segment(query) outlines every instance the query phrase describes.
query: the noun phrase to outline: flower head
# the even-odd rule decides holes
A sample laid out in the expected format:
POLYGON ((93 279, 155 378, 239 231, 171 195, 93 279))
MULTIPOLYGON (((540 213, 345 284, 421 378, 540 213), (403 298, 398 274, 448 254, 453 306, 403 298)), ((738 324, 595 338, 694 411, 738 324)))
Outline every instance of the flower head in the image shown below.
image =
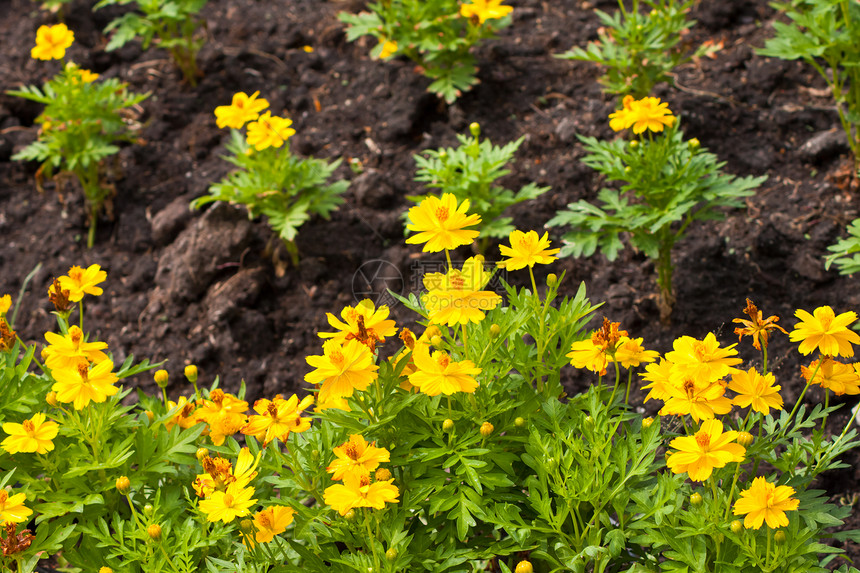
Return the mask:
POLYGON ((73 368, 81 364, 86 365, 92 363, 96 364, 108 359, 107 355, 103 351, 108 345, 103 342, 86 342, 83 331, 76 325, 71 325, 66 334, 62 335, 51 332, 46 332, 45 337, 49 344, 44 350, 46 366, 51 370, 73 368))
POLYGON ((74 33, 64 24, 60 23, 52 26, 43 25, 38 28, 36 38, 36 45, 31 50, 31 57, 34 59, 44 60, 61 59, 65 56, 66 49, 70 47, 74 41, 74 33))
POLYGON ((324 502, 329 505, 342 516, 346 515, 349 510, 360 507, 370 507, 376 509, 383 509, 386 503, 398 503, 399 489, 392 484, 393 480, 381 481, 371 483, 369 474, 359 476, 352 473, 346 473, 342 484, 336 484, 329 487, 324 491, 324 502))
POLYGON ((647 363, 654 362, 659 356, 658 351, 646 350, 642 347, 643 338, 632 339, 624 336, 620 341, 615 351, 614 358, 621 366, 628 369, 632 367, 638 367, 642 362, 647 363))
POLYGON ((768 481, 763 477, 756 477, 748 490, 740 491, 740 499, 734 503, 733 515, 746 515, 744 522, 744 528, 759 529, 765 521, 768 527, 772 529, 788 525, 789 522, 785 512, 797 509, 800 501, 791 497, 795 492, 794 488, 787 486, 776 486, 768 481))
POLYGON ((227 486, 226 491, 213 491, 208 499, 199 501, 199 507, 207 516, 207 520, 211 522, 220 521, 228 523, 239 517, 244 517, 250 514, 250 508, 256 503, 257 499, 251 499, 255 491, 254 487, 243 487, 237 481, 227 486))
POLYGON ((622 109, 610 114, 610 126, 615 132, 632 127, 635 134, 639 134, 647 130, 655 132, 662 132, 665 127, 671 127, 676 120, 666 102, 661 103, 659 98, 651 97, 646 97, 640 100, 636 100, 630 95, 624 97, 622 109))
POLYGON ((510 233, 509 239, 511 246, 500 245, 500 251, 502 256, 509 258, 496 264, 509 271, 521 269, 527 266, 531 268, 537 263, 544 264, 549 264, 557 259, 556 255, 561 249, 549 249, 550 243, 547 232, 540 239, 536 231, 531 230, 525 233, 516 229, 510 233))
POLYGON ((279 505, 270 506, 258 512, 254 516, 254 523, 256 530, 255 538, 256 542, 261 543, 271 542, 274 536, 284 532, 288 526, 292 523, 296 512, 293 508, 279 505))
POLYGON ((417 344, 412 356, 416 371, 408 376, 409 383, 425 394, 435 396, 441 394, 450 395, 456 392, 473 393, 479 385, 474 377, 481 373, 481 369, 476 367, 472 361, 464 360, 457 362, 452 361, 447 353, 440 351, 434 351, 431 356, 428 344, 417 344))
POLYGON ((75 367, 71 367, 52 371, 55 382, 51 389, 57 393, 57 398, 60 402, 67 403, 72 402, 75 409, 80 410, 87 406, 91 401, 98 403, 104 402, 108 396, 113 396, 120 390, 112 384, 118 381, 118 377, 112 373, 113 363, 110 359, 101 362, 90 368, 85 364, 79 364, 75 367))
POLYGON ((485 312, 494 309, 501 301, 501 297, 494 292, 481 290, 489 281, 491 275, 484 270, 484 258, 479 255, 468 259, 464 263, 462 269, 450 269, 446 274, 438 273, 428 273, 424 278, 423 282, 428 291, 421 296, 421 301, 429 312, 429 317, 432 323, 454 326, 471 322, 478 323, 485 317, 485 312))
POLYGON ((293 122, 289 119, 276 116, 272 116, 270 111, 267 111, 256 120, 248 124, 247 129, 247 143, 252 146, 258 151, 271 147, 280 148, 290 137, 296 133, 295 129, 289 127, 293 122))
POLYGON ((354 474, 359 476, 368 475, 382 463, 390 461, 390 454, 388 450, 376 447, 374 442, 369 444, 362 435, 355 434, 350 436, 348 441, 332 450, 336 457, 327 468, 327 472, 332 473, 332 480, 341 480, 348 474, 354 474))
POLYGON ((287 440, 291 432, 302 433, 311 427, 311 418, 301 418, 303 411, 311 406, 314 401, 313 396, 307 396, 300 401, 295 394, 286 400, 280 395, 276 395, 271 401, 267 399, 257 400, 254 404, 254 410, 259 414, 250 416, 248 422, 240 431, 246 435, 252 435, 265 445, 277 437, 282 443, 287 440))
POLYGON ((771 330, 779 330, 786 334, 788 333, 780 326, 775 323, 780 319, 774 315, 764 319, 761 310, 760 312, 748 297, 746 300, 747 305, 743 312, 749 316, 750 320, 739 318, 733 319, 733 322, 744 325, 741 327, 735 328, 734 333, 739 335, 739 343, 745 335, 752 337, 754 349, 760 350, 767 347, 768 343, 768 337, 771 330))
POLYGON ((417 244, 426 243, 422 250, 426 252, 436 252, 453 249, 459 246, 471 244, 480 232, 476 230, 469 230, 465 228, 480 224, 482 218, 476 214, 466 215, 470 202, 466 198, 458 207, 456 195, 450 193, 445 193, 440 198, 430 195, 423 199, 420 204, 409 209, 408 216, 407 230, 418 232, 406 239, 406 244, 417 244))
POLYGON ((327 340, 323 345, 323 356, 310 356, 306 358, 307 363, 316 369, 305 375, 304 379, 308 382, 322 385, 317 400, 320 404, 327 403, 330 398, 344 398, 352 396, 355 390, 363 391, 373 382, 377 379, 378 366, 373 363, 373 354, 366 346, 353 339, 341 344, 333 340, 327 340))
POLYGON ((466 18, 477 18, 482 25, 487 19, 498 19, 504 17, 513 11, 513 7, 500 4, 504 0, 472 0, 471 4, 463 4, 460 9, 460 15, 466 18))
POLYGON ((229 127, 238 129, 244 126, 247 122, 255 120, 259 118, 259 114, 269 106, 268 101, 262 98, 256 99, 260 92, 256 91, 250 96, 243 92, 239 92, 233 95, 231 104, 227 106, 219 106, 215 108, 216 124, 219 128, 229 127))
POLYGON ((709 382, 698 382, 688 379, 679 384, 670 380, 670 385, 664 388, 669 396, 660 412, 661 415, 690 415, 693 420, 697 422, 714 418, 715 415, 722 415, 731 411, 733 401, 724 395, 726 387, 725 383, 721 381, 709 382))
POLYGON ((327 313, 328 323, 339 332, 329 333, 319 333, 320 338, 330 338, 342 344, 347 340, 354 339, 364 344, 373 352, 377 343, 384 343, 385 337, 394 335, 397 331, 394 320, 388 319, 389 309, 387 305, 383 305, 376 309, 374 303, 368 299, 364 299, 354 307, 350 306, 345 307, 341 312, 342 321, 337 319, 333 314, 327 313))
POLYGON ((703 422, 700 428, 693 436, 679 437, 672 440, 669 446, 679 451, 671 454, 667 460, 667 465, 675 474, 687 473, 692 481, 704 481, 710 477, 714 468, 720 468, 732 462, 742 462, 745 454, 745 448, 735 443, 731 443, 737 438, 738 432, 734 431, 722 432, 723 425, 719 420, 711 419, 703 422))
POLYGON ((856 368, 851 365, 840 363, 827 356, 820 360, 813 361, 808 368, 801 366, 801 373, 808 383, 818 384, 823 388, 833 391, 837 395, 847 394, 852 395, 860 394, 860 377, 856 368))
POLYGON ((769 415, 771 407, 780 411, 783 407, 783 400, 779 393, 781 386, 775 384, 775 379, 773 373, 767 373, 763 376, 757 372, 753 367, 746 371, 738 371, 732 374, 732 379, 727 388, 739 394, 733 400, 733 404, 742 408, 749 407, 765 415, 769 415))
POLYGON ((379 56, 380 59, 386 59, 390 57, 397 52, 398 48, 397 42, 387 39, 382 40, 382 47, 379 56))
POLYGON ((806 356, 817 348, 824 356, 839 356, 850 357, 854 356, 854 350, 852 344, 860 344, 860 335, 847 327, 857 319, 857 315, 853 310, 836 315, 830 306, 822 306, 814 310, 812 315, 801 309, 796 310, 795 316, 801 320, 789 335, 790 341, 795 342, 800 341, 799 351, 806 356))
POLYGON ((106 272, 102 270, 98 264, 94 264, 85 269, 75 265, 68 270, 68 275, 59 277, 59 282, 62 289, 69 291, 68 300, 72 302, 78 302, 82 300, 84 295, 89 294, 95 296, 100 296, 103 292, 102 288, 95 286, 106 280, 106 272))
POLYGON ((8 312, 11 306, 11 296, 8 294, 4 294, 6 295, 0 296, 0 317, 4 317, 8 312))
POLYGON ((29 419, 25 420, 20 424, 9 422, 2 424, 2 430, 10 436, 5 438, 0 446, 10 454, 22 452, 43 454, 54 449, 52 440, 58 435, 59 425, 55 422, 46 420, 45 413, 36 413, 29 419))
POLYGON ((200 422, 195 415, 196 403, 187 399, 185 396, 180 396, 177 402, 169 400, 167 404, 168 411, 173 411, 175 408, 175 413, 165 423, 165 428, 169 431, 177 425, 184 430, 200 422))
POLYGON ((210 437, 214 445, 222 445, 227 436, 235 435, 247 422, 247 418, 244 413, 248 408, 247 402, 216 388, 210 392, 209 399, 198 401, 199 407, 194 414, 196 420, 204 422, 209 426, 210 437))
POLYGON ((689 336, 683 336, 673 341, 673 351, 667 353, 665 358, 674 364, 672 375, 673 380, 682 380, 691 379, 698 383, 704 383, 716 381, 735 371, 734 366, 742 362, 734 349, 736 343, 722 349, 713 333, 708 333, 702 341, 689 336))
POLYGON ((20 493, 10 495, 9 491, 4 488, 0 488, 0 525, 4 525, 10 523, 21 523, 27 521, 33 511, 23 505, 26 500, 26 494, 20 493))

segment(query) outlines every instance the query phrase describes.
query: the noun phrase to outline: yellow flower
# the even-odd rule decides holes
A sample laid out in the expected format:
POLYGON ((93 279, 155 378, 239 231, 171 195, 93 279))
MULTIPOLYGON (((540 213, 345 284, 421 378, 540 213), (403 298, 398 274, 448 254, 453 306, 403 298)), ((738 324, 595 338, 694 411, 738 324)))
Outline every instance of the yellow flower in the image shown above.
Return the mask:
POLYGON ((23 493, 18 493, 10 496, 8 490, 4 488, 0 488, 0 525, 4 525, 10 523, 21 523, 27 521, 33 510, 23 506, 27 496, 23 493))
POLYGON ((537 232, 532 230, 525 233, 518 230, 513 230, 509 237, 510 246, 500 245, 501 256, 510 257, 506 260, 498 262, 498 266, 510 271, 521 269, 527 266, 531 268, 537 263, 544 264, 549 264, 557 259, 556 255, 561 249, 549 249, 550 243, 547 232, 539 238, 537 232))
POLYGON ((342 321, 338 320, 332 313, 326 313, 329 324, 339 331, 332 333, 319 333, 320 338, 330 338, 342 344, 348 340, 354 339, 364 344, 373 352, 377 343, 384 343, 385 337, 394 335, 397 331, 394 320, 388 320, 389 310, 388 305, 383 305, 376 309, 374 303, 368 299, 364 299, 354 307, 348 306, 341 311, 342 321))
POLYGON ((78 266, 71 267, 67 276, 60 276, 58 280, 62 289, 69 291, 68 300, 72 302, 80 302, 85 294, 90 294, 94 296, 100 296, 103 292, 102 288, 95 286, 106 280, 106 272, 102 270, 98 264, 92 264, 85 270, 78 266))
POLYGON ((485 312, 494 309, 501 301, 501 297, 494 292, 479 290, 487 284, 491 275, 484 270, 484 258, 479 255, 465 260, 462 270, 450 269, 447 274, 437 273, 429 273, 423 278, 424 285, 429 291, 421 296, 421 301, 429 313, 429 317, 432 323, 453 326, 470 322, 479 323, 485 316, 485 312))
POLYGON ((488 19, 498 19, 504 17, 513 11, 513 7, 500 4, 504 0, 472 0, 472 4, 463 4, 460 9, 460 15, 466 18, 477 18, 482 25, 488 19))
POLYGON ((473 393, 479 385, 474 377, 481 373, 481 369, 476 367, 472 361, 468 360, 453 363, 447 353, 440 351, 434 351, 431 358, 429 347, 425 344, 417 344, 413 354, 413 362, 417 370, 408 377, 409 383, 418 388, 426 395, 435 396, 441 394, 450 395, 456 392, 473 393))
POLYGON ((108 396, 114 396, 120 389, 112 385, 119 379, 116 375, 112 373, 113 362, 109 359, 96 364, 90 370, 86 365, 80 364, 76 367, 56 370, 52 371, 52 375, 56 382, 52 386, 52 390, 57 393, 57 398, 60 402, 67 403, 72 402, 75 409, 80 410, 87 406, 91 401, 98 403, 104 402, 108 396))
POLYGON ((107 348, 107 343, 101 342, 86 342, 82 331, 77 325, 72 325, 65 336, 51 332, 45 333, 45 337, 49 344, 44 350, 46 365, 50 370, 76 368, 80 365, 97 364, 109 358, 102 350, 107 348))
POLYGON ((6 315, 11 306, 11 295, 7 294, 0 297, 0 318, 6 315))
POLYGON ((732 379, 727 388, 739 394, 733 400, 733 404, 743 408, 750 406, 754 410, 765 415, 769 415, 771 407, 777 410, 783 409, 783 400, 779 393, 781 386, 775 385, 775 376, 771 373, 767 373, 763 376, 757 372, 754 368, 750 368, 747 372, 739 371, 732 374, 732 379))
POLYGON ((643 338, 630 339, 624 336, 620 341, 614 355, 614 360, 621 364, 621 366, 628 369, 632 367, 637 367, 643 362, 649 363, 655 361, 659 356, 658 351, 645 350, 642 344, 643 338))
POLYGON ((169 400, 167 404, 168 411, 176 410, 174 414, 165 423, 165 428, 169 431, 177 425, 184 430, 200 422, 195 415, 196 403, 188 400, 185 396, 180 396, 177 402, 169 400))
POLYGON ((570 352, 566 354, 570 361, 571 365, 577 368, 585 368, 602 376, 606 374, 606 370, 609 360, 604 347, 595 344, 593 340, 591 338, 584 340, 572 343, 570 352))
POLYGON ((722 432, 723 426, 719 420, 713 419, 704 421, 699 430, 692 436, 679 437, 671 440, 670 447, 680 450, 671 454, 667 459, 667 465, 675 474, 686 473, 692 481, 704 481, 710 477, 714 468, 720 468, 732 462, 742 462, 745 454, 745 448, 735 443, 731 443, 737 438, 738 432, 734 431, 722 432))
POLYGON ((336 459, 331 462, 326 471, 333 474, 332 480, 342 480, 348 474, 359 476, 368 475, 382 463, 390 461, 390 453, 387 449, 375 447, 375 442, 369 443, 360 435, 352 434, 348 441, 333 449, 336 459))
POLYGON ((724 382, 697 383, 692 380, 687 380, 679 385, 672 383, 665 388, 670 397, 660 411, 660 415, 689 415, 696 421, 712 419, 716 415, 722 415, 731 411, 732 401, 725 395, 725 386, 724 382))
POLYGON ((393 55, 398 50, 398 46, 397 42, 390 40, 385 39, 382 44, 382 47, 379 56, 380 59, 386 59, 393 55))
POLYGON ((733 319, 733 322, 742 324, 743 328, 739 327, 734 329, 734 333, 739 335, 739 343, 744 335, 750 336, 753 340, 754 349, 761 350, 763 345, 767 349, 769 332, 777 329, 786 334, 788 333, 780 326, 775 323, 780 319, 774 315, 764 319, 761 310, 760 312, 748 297, 746 300, 747 305, 743 312, 749 316, 751 320, 747 320, 739 318, 733 319))
POLYGON ((289 127, 292 123, 291 119, 275 116, 271 116, 271 111, 267 111, 255 121, 248 124, 247 129, 247 143, 253 146, 258 152, 270 147, 280 148, 290 137, 296 133, 295 129, 289 127))
POLYGON ((470 245, 479 234, 478 230, 467 230, 466 227, 477 225, 481 223, 481 217, 476 214, 466 215, 470 202, 466 198, 458 207, 455 195, 450 193, 444 193, 440 199, 431 195, 422 200, 420 204, 409 209, 408 216, 407 230, 418 232, 406 239, 406 244, 417 244, 426 243, 421 250, 425 252, 439 252, 443 250, 450 250, 462 245, 470 245))
POLYGON ((671 127, 676 120, 666 102, 661 103, 659 98, 651 97, 646 97, 640 100, 633 100, 632 95, 624 98, 623 109, 610 114, 610 126, 615 132, 632 126, 634 133, 639 134, 647 130, 655 132, 662 132, 665 127, 671 127))
POLYGON ((252 487, 242 487, 239 483, 235 482, 227 486, 226 491, 213 491, 208 499, 200 501, 199 509, 207 515, 207 520, 211 522, 221 521, 225 523, 229 523, 238 517, 244 517, 250 514, 250 509, 257 500, 251 498, 256 490, 252 487))
POLYGON ((808 368, 801 366, 801 374, 809 383, 811 375, 815 374, 811 382, 832 391, 837 395, 847 394, 852 395, 860 394, 860 377, 855 367, 835 361, 829 357, 824 357, 823 361, 813 361, 808 368))
POLYGON ((772 529, 788 525, 789 522, 785 512, 797 509, 800 501, 791 497, 795 492, 794 488, 787 486, 776 486, 768 481, 763 477, 756 477, 749 489, 740 492, 741 498, 734 503, 733 515, 746 515, 743 527, 759 529, 765 521, 768 527, 772 529))
POLYGON ((852 344, 860 344, 860 335, 847 327, 857 319, 857 314, 852 311, 842 313, 837 316, 829 305, 814 309, 812 316, 807 311, 799 309, 794 315, 801 320, 789 335, 790 341, 795 342, 800 341, 799 350, 804 355, 809 354, 817 348, 824 356, 839 356, 850 357, 854 356, 854 350, 852 344))
POLYGON ((9 422, 2 424, 3 431, 9 435, 0 445, 5 450, 11 454, 22 452, 43 454, 54 449, 52 441, 58 434, 59 425, 55 422, 46 420, 45 413, 36 413, 29 419, 25 420, 20 424, 9 422))
POLYGON ((646 402, 651 399, 657 399, 665 402, 672 397, 671 390, 674 386, 671 382, 670 374, 673 366, 672 362, 662 358, 659 363, 648 364, 645 369, 645 373, 641 374, 641 378, 646 381, 651 383, 642 388, 650 391, 643 401, 646 402))
POLYGON ((231 104, 227 106, 219 106, 215 108, 216 124, 218 128, 230 127, 238 129, 242 127, 248 122, 258 119, 260 112, 266 109, 269 105, 268 101, 262 98, 256 99, 260 92, 258 90, 249 96, 245 92, 234 93, 231 104))
POLYGON ((304 378, 307 382, 322 385, 316 400, 321 404, 326 403, 332 398, 346 398, 352 396, 355 390, 363 391, 373 382, 377 379, 378 366, 373 363, 373 355, 369 349, 356 340, 348 340, 344 345, 332 340, 328 340, 323 345, 323 355, 310 356, 306 358, 307 363, 316 369, 306 374, 304 378))
POLYGON ((42 25, 38 28, 36 38, 36 46, 31 49, 31 57, 34 59, 44 60, 61 59, 65 56, 66 49, 70 47, 74 41, 74 33, 63 23, 51 26, 42 25))
POLYGON ((691 379, 702 384, 718 380, 738 370, 733 366, 742 363, 741 359, 736 357, 737 352, 734 348, 736 343, 721 349, 713 333, 708 333, 705 339, 701 341, 689 336, 683 336, 677 339, 673 343, 674 350, 666 354, 666 359, 672 361, 675 367, 672 372, 672 378, 676 383, 691 379))
POLYGON ((200 406, 194 415, 196 420, 207 423, 209 427, 210 437, 214 445, 222 445, 227 436, 235 435, 247 422, 247 418, 244 414, 248 407, 248 403, 218 389, 214 389, 210 392, 208 400, 199 400, 200 406))
POLYGON ((324 502, 329 505, 343 516, 352 508, 370 507, 383 510, 385 503, 398 503, 399 489, 392 484, 393 480, 381 481, 370 484, 370 477, 366 475, 358 476, 348 472, 344 477, 344 484, 336 484, 329 487, 324 491, 324 502))
POLYGON ((264 446, 275 438, 283 442, 288 439, 290 432, 301 433, 310 428, 311 422, 310 418, 302 418, 301 413, 315 402, 313 396, 307 396, 300 402, 296 395, 291 396, 287 401, 280 395, 276 395, 273 400, 264 399, 258 400, 254 403, 254 410, 259 414, 250 416, 248 422, 240 431, 246 435, 252 435, 258 440, 263 442, 264 446))
POLYGON ((292 523, 296 512, 293 508, 279 505, 275 505, 266 508, 258 512, 254 515, 254 524, 256 528, 255 540, 259 543, 264 543, 271 542, 274 536, 284 532, 288 526, 292 523))
POLYGON ((82 68, 78 70, 78 74, 80 79, 83 83, 93 83, 100 75, 89 70, 82 68))

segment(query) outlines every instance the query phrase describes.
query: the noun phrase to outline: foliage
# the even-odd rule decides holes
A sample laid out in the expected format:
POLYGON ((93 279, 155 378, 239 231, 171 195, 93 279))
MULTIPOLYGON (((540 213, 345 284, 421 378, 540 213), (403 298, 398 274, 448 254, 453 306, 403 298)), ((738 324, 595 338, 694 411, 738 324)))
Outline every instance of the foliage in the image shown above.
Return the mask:
POLYGON ((349 42, 368 35, 377 38, 379 43, 371 50, 371 57, 384 58, 402 55, 417 63, 425 76, 433 80, 427 89, 450 104, 478 83, 475 60, 469 50, 483 40, 494 37, 497 32, 511 23, 510 16, 491 16, 486 20, 464 16, 459 0, 382 0, 368 5, 370 11, 357 14, 341 13, 339 19, 348 25, 346 32, 349 42))
POLYGON ((716 50, 715 46, 702 45, 691 53, 682 44, 683 34, 696 23, 687 17, 696 0, 679 1, 673 0, 642 0, 647 13, 642 13, 639 0, 634 0, 630 9, 626 8, 623 1, 619 0, 619 10, 611 15, 600 10, 595 10, 603 26, 598 32, 599 40, 591 43, 585 49, 578 47, 556 57, 570 60, 589 61, 604 67, 607 71, 600 79, 606 92, 614 94, 631 94, 638 99, 649 95, 656 84, 672 81, 672 70, 691 59, 708 55, 716 50))
MULTIPOLYGON (((13 159, 42 161, 37 177, 39 187, 42 178, 71 173, 79 180, 86 199, 89 216, 88 248, 93 246, 98 214, 114 192, 114 188, 102 180, 103 160, 119 151, 118 142, 135 140, 139 126, 130 110, 149 95, 129 92, 127 84, 115 78, 99 81, 96 75, 69 62, 64 69, 42 87, 26 86, 6 93, 44 104, 45 108, 36 121, 41 124, 38 139, 16 154, 13 159)), ((61 183, 58 179, 58 191, 62 191, 61 183)))
POLYGON ((143 48, 147 49, 155 41, 159 47, 168 51, 174 62, 180 69, 185 80, 194 87, 200 74, 197 65, 197 55, 205 42, 205 37, 198 32, 205 23, 199 16, 199 12, 206 4, 208 0, 101 0, 94 5, 95 10, 108 6, 134 4, 134 8, 140 12, 129 12, 110 22, 104 30, 105 34, 113 32, 111 38, 105 50, 110 51, 120 48, 137 37, 141 40, 143 48))
POLYGON ((684 237, 689 225, 696 221, 724 218, 723 209, 727 207, 739 208, 744 206, 743 198, 751 195, 767 176, 738 178, 722 173, 723 162, 719 162, 715 155, 700 147, 697 140, 684 141, 679 122, 656 136, 643 134, 629 142, 622 139, 601 142, 592 137, 579 137, 589 154, 582 161, 604 175, 608 181, 622 183, 620 190, 604 188, 598 193, 599 206, 585 200, 571 203, 548 222, 547 226, 568 226, 572 228, 563 236, 565 244, 560 255, 591 256, 598 248, 612 261, 624 246, 621 239, 624 233, 632 247, 641 251, 656 262, 663 316, 668 319, 674 299, 672 288, 673 265, 670 255, 675 244, 684 237))
POLYGON ((854 157, 855 169, 860 165, 860 86, 860 47, 855 40, 860 34, 860 4, 846 0, 796 0, 789 2, 774 4, 783 11, 792 22, 773 21, 775 36, 767 41, 764 48, 758 50, 758 54, 790 60, 802 60, 815 68, 826 82, 835 100, 840 121, 854 157))
MULTIPOLYGON (((414 181, 425 183, 428 188, 439 189, 439 194, 452 193, 459 203, 468 198, 470 204, 469 211, 481 216, 479 250, 484 252, 490 238, 506 238, 514 228, 511 217, 502 215, 509 207, 536 198, 551 188, 529 183, 516 192, 494 184, 496 180, 510 173, 508 167, 524 139, 522 137, 501 147, 495 145, 487 138, 480 140, 480 126, 474 122, 470 127, 470 135, 456 135, 460 145, 456 148, 429 149, 413 156, 418 168, 414 181)), ((418 203, 424 195, 407 197, 418 203)))
POLYGON ((856 219, 847 227, 848 237, 839 240, 836 244, 827 248, 833 253, 825 257, 825 268, 829 269, 834 262, 839 269, 840 274, 846 275, 855 273, 860 271, 860 237, 860 219, 856 219))

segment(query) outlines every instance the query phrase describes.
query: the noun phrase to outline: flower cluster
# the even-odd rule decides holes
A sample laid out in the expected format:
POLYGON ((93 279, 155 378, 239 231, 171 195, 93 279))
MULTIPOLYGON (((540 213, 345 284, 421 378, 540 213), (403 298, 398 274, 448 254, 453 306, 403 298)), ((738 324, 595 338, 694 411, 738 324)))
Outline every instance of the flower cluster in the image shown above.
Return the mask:
POLYGON ((566 356, 570 359, 570 363, 577 368, 585 368, 600 375, 605 375, 608 364, 617 363, 628 369, 638 366, 642 363, 649 363, 655 361, 658 355, 656 351, 645 350, 642 345, 643 339, 639 338, 631 339, 626 330, 619 330, 620 323, 610 321, 605 317, 601 328, 595 331, 590 338, 571 344, 571 350, 566 356))
POLYGON ((390 461, 390 454, 388 450, 376 447, 374 443, 368 443, 361 435, 355 434, 350 436, 349 440, 333 450, 336 457, 327 469, 333 480, 342 480, 344 484, 335 484, 327 488, 324 493, 324 502, 344 517, 353 508, 368 507, 375 509, 383 509, 386 503, 398 503, 399 488, 394 486, 390 471, 383 469, 377 470, 375 482, 371 480, 371 474, 381 463, 390 461))
POLYGON ((635 134, 640 134, 648 130, 655 132, 662 132, 665 127, 671 127, 676 120, 666 102, 661 103, 659 98, 653 97, 646 97, 636 101, 630 94, 623 98, 622 109, 609 115, 611 130, 618 131, 632 127, 635 134))
POLYGON ((193 484, 196 494, 203 498, 199 504, 199 508, 207 517, 210 522, 220 521, 228 523, 239 517, 248 516, 257 500, 252 498, 256 489, 249 484, 257 476, 256 469, 259 462, 259 455, 255 458, 246 447, 241 449, 234 468, 229 460, 220 457, 212 458, 205 456, 201 461, 205 473, 198 475, 193 484))
POLYGON ((240 129, 247 124, 246 142, 258 151, 262 151, 270 147, 281 148, 296 131, 290 127, 293 123, 290 119, 272 115, 270 110, 262 113, 269 106, 269 102, 262 98, 258 98, 259 92, 255 92, 249 96, 243 92, 239 92, 233 95, 231 104, 226 106, 219 106, 215 108, 216 123, 219 128, 229 127, 235 129, 240 129))

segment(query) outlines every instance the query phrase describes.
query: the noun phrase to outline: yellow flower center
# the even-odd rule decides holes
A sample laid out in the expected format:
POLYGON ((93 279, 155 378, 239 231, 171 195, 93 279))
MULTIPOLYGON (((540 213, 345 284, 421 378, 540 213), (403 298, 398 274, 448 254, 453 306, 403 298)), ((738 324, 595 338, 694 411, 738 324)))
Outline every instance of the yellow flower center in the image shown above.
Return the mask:
POLYGON ((529 252, 533 250, 534 244, 533 239, 528 235, 524 235, 518 242, 519 250, 529 252))
POLYGON ((229 494, 225 494, 223 499, 225 507, 232 507, 234 500, 233 496, 229 494))
POLYGON ((349 442, 344 445, 344 451, 347 456, 348 457, 356 462, 360 456, 357 446, 353 442, 349 442))
POLYGON ((440 207, 436 209, 435 215, 439 222, 442 223, 448 219, 449 215, 449 211, 447 207, 440 207))
POLYGON ((4 489, 0 489, 0 506, 5 505, 6 502, 8 498, 8 492, 4 489))
POLYGON ((25 420, 22 424, 23 428, 25 432, 32 437, 35 433, 35 426, 31 420, 25 420))
POLYGON ((695 437, 697 443, 703 450, 707 450, 710 444, 710 436, 706 433, 697 433, 695 437))
POLYGON ((821 325, 821 329, 825 332, 829 330, 831 325, 832 319, 830 316, 824 316, 818 319, 821 325))

